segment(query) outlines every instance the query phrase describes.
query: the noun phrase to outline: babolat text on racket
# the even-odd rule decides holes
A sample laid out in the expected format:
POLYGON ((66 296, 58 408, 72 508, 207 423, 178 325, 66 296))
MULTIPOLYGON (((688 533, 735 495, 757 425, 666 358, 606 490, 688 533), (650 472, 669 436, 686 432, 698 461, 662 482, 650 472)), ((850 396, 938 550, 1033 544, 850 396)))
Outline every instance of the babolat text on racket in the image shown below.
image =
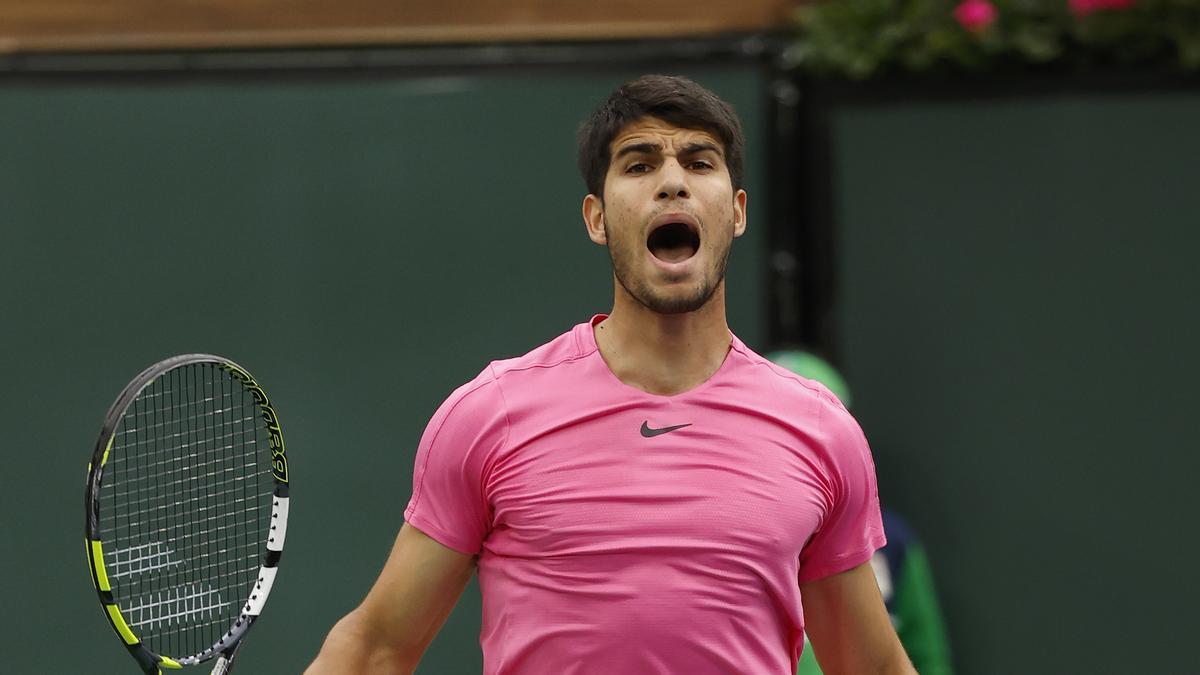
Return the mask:
POLYGON ((86 493, 86 540, 92 579, 109 622, 146 675, 217 659, 212 675, 228 673, 251 625, 258 619, 274 583, 285 539, 289 506, 288 462, 278 416, 264 390, 247 371, 228 359, 206 353, 171 357, 147 368, 125 387, 107 413, 89 466, 86 493))

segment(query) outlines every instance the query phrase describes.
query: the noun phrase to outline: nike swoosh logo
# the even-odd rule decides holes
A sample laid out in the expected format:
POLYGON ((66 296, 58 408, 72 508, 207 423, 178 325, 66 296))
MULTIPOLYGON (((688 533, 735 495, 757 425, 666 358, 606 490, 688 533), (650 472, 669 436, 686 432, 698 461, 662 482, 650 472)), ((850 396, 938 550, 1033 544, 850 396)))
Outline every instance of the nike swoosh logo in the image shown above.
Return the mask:
POLYGON ((648 438, 668 433, 691 425, 690 423, 666 427, 658 429, 653 429, 648 425, 648 421, 644 421, 640 430, 642 436, 648 438))

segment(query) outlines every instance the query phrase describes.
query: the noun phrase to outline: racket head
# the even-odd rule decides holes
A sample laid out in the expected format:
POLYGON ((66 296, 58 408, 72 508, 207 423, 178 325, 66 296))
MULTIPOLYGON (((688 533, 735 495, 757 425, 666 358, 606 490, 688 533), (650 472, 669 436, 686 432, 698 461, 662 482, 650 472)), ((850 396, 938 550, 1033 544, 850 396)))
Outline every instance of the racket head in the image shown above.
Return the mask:
POLYGON ((261 612, 274 581, 286 536, 289 496, 288 460, 277 413, 263 389, 247 371, 229 359, 211 354, 187 354, 167 358, 145 369, 124 388, 107 412, 89 465, 85 499, 87 554, 92 580, 110 625, 146 673, 196 664, 224 653, 230 656, 261 612))

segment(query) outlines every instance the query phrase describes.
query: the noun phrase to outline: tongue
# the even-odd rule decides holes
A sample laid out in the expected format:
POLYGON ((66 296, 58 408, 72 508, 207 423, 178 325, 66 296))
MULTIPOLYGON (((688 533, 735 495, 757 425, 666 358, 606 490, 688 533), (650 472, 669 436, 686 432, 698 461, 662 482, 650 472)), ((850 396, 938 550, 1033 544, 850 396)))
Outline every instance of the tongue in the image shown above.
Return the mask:
POLYGON ((651 248, 651 253, 657 258, 665 262, 674 263, 686 260, 694 255, 695 251, 690 245, 686 244, 671 246, 656 246, 651 248))

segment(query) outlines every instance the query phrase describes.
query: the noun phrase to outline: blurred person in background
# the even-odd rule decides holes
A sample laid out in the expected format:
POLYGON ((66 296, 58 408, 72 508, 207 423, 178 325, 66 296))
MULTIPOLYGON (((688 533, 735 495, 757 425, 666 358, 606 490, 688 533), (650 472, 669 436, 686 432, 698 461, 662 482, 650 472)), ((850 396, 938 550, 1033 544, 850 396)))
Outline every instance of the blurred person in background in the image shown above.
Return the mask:
MULTIPOLYGON (((882 514, 887 544, 873 555, 871 565, 893 624, 906 651, 920 675, 950 675, 952 671, 948 642, 931 570, 924 547, 909 524, 890 508, 882 507, 882 514)), ((826 360, 809 351, 789 348, 768 354, 769 359, 803 377, 824 384, 847 408, 851 407, 851 392, 843 376, 826 360)), ((797 670, 797 675, 823 675, 811 649, 805 649, 797 670)))

